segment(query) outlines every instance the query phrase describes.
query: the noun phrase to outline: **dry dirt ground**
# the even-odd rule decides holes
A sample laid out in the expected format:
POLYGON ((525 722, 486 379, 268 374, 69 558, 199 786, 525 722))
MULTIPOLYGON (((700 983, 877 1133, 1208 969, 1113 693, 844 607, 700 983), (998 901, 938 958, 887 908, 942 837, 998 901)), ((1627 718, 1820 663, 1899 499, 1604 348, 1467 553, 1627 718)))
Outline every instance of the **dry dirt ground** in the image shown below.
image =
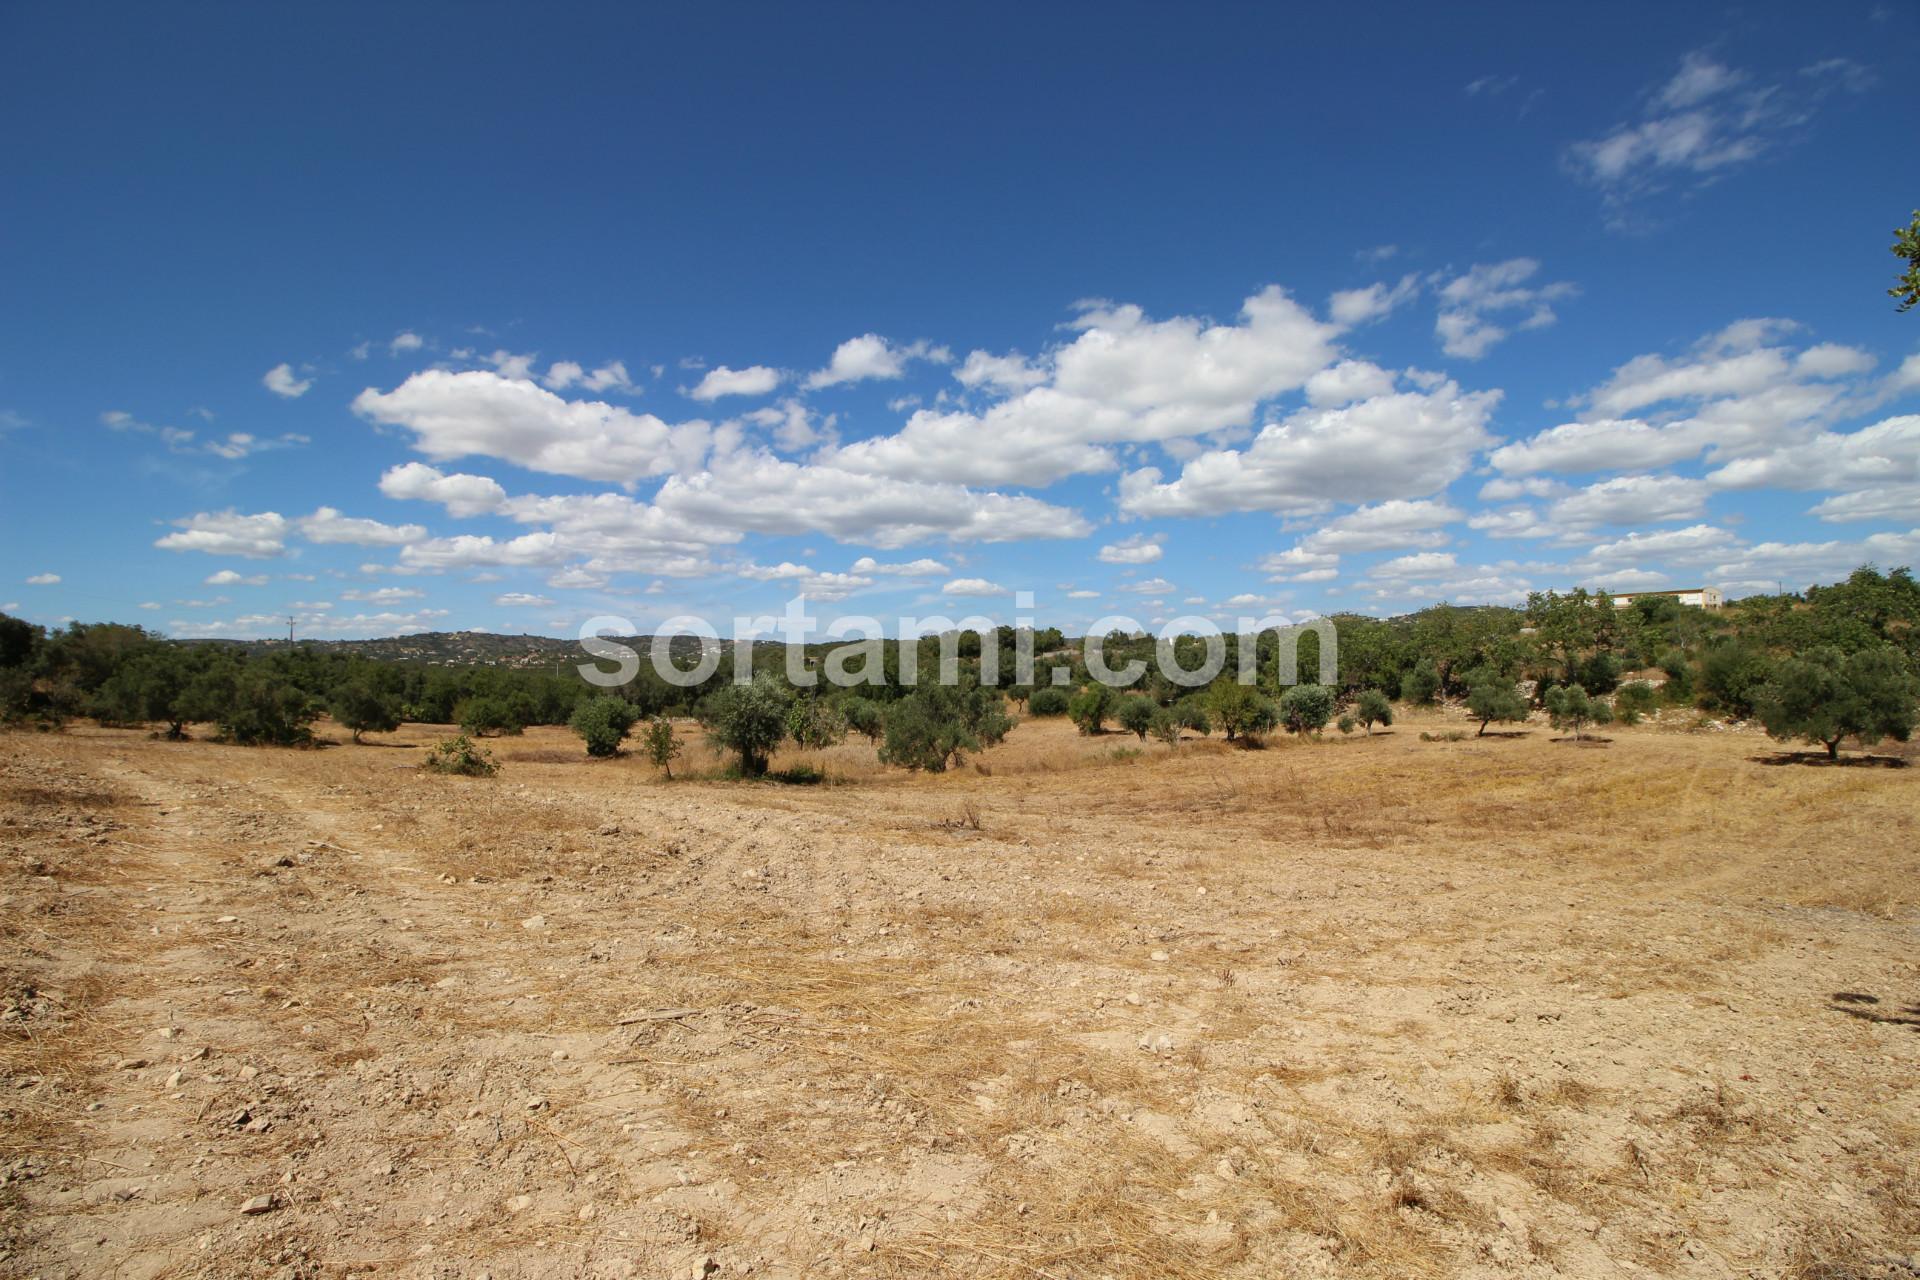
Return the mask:
POLYGON ((0 735, 0 1273, 37 1276, 1246 1277, 1502 1276, 1913 1277, 1920 1257, 1920 768, 1785 765, 1764 737, 1641 726, 1581 747, 1532 725, 1524 736, 1427 743, 1433 713, 1386 734, 1238 750, 1213 740, 1169 749, 1034 721, 966 769, 934 778, 879 771, 864 744, 822 753, 835 786, 657 779, 638 758, 591 763, 556 729, 494 744, 506 767, 491 781, 427 776, 411 767, 434 727, 316 751, 245 749, 94 729, 0 735))

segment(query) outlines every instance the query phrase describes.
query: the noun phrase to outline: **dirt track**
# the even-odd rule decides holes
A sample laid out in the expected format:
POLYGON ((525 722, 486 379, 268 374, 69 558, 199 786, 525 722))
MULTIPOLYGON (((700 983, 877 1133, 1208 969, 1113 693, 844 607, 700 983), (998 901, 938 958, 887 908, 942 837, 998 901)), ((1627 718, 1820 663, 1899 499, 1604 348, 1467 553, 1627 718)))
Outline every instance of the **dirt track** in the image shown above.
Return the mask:
POLYGON ((421 777, 415 751, 371 746, 277 753, 95 730, 0 736, 0 893, 4 893, 3 1271, 23 1275, 815 1276, 1894 1276, 1920 1245, 1920 769, 1770 767, 1771 745, 1752 735, 1623 730, 1601 748, 1525 739, 1423 744, 1426 722, 1379 737, 1240 752, 1205 742, 1123 758, 1059 724, 1026 723, 977 770, 933 779, 875 772, 864 745, 827 754, 848 785, 806 788, 655 780, 637 760, 592 764, 558 731, 507 744, 497 780, 421 777))

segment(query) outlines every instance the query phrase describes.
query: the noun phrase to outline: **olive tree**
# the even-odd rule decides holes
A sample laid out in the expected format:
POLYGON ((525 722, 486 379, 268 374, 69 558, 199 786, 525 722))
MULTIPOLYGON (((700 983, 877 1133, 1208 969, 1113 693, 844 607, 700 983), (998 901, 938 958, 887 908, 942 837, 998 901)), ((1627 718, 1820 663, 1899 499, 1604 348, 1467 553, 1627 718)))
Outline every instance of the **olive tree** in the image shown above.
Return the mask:
POLYGON ((1124 730, 1136 733, 1143 743, 1151 730, 1155 715, 1159 708, 1147 697, 1134 695, 1119 698, 1115 717, 1124 730))
POLYGON ((671 762, 682 754, 683 745, 676 735, 671 721, 663 716, 653 716, 640 734, 641 747, 650 764, 671 781, 671 762))
POLYGON ((1230 743, 1243 738, 1257 739, 1278 724, 1278 710, 1273 701, 1252 687, 1229 680, 1213 685, 1207 696, 1206 709, 1212 721, 1221 727, 1230 743))
POLYGON ((1518 692, 1515 682, 1488 668, 1480 668, 1468 675, 1468 692, 1466 703, 1470 715, 1480 723, 1476 736, 1483 736, 1491 722, 1521 722, 1527 718, 1527 705, 1518 692))
POLYGON ((1867 746, 1886 738, 1905 742, 1911 735, 1920 691, 1904 655, 1889 645, 1845 655, 1832 648, 1821 648, 1781 663, 1757 699, 1757 712, 1771 737, 1783 740, 1797 739, 1824 745, 1830 759, 1838 757, 1840 743, 1851 735, 1867 746))
POLYGON ((1548 691, 1545 702, 1553 727, 1570 731, 1576 741, 1581 739, 1583 729, 1589 725, 1603 725, 1612 721, 1612 711, 1608 704, 1591 696, 1580 685, 1560 685, 1548 691))
POLYGON ((1337 708, 1335 692, 1330 686, 1315 684, 1301 684, 1287 689, 1281 696, 1278 710, 1281 723, 1293 734, 1319 733, 1333 718, 1337 708))
POLYGON ((771 754, 787 736, 787 719, 793 697, 787 688, 772 676, 763 673, 747 684, 730 683, 708 698, 702 705, 699 718, 712 741, 720 748, 738 753, 741 773, 752 778, 766 774, 771 754))
POLYGON ((335 721, 350 731, 353 742, 359 743, 364 732, 390 732, 398 728, 402 721, 399 697, 380 691, 364 679, 349 680, 334 690, 328 701, 328 710, 335 721))
POLYGON ((1070 699, 1067 713, 1083 735, 1093 735, 1102 732, 1105 720, 1113 716, 1117 695, 1110 686, 1096 680, 1084 687, 1070 699))
POLYGON ((637 717, 637 712, 632 704, 623 699, 608 694, 579 702, 569 720, 569 728, 584 741, 588 755, 599 758, 615 756, 637 717))
POLYGON ((1370 734, 1375 724, 1390 726, 1393 722, 1392 704, 1382 691, 1375 689, 1368 689, 1361 692, 1353 707, 1352 718, 1370 734))

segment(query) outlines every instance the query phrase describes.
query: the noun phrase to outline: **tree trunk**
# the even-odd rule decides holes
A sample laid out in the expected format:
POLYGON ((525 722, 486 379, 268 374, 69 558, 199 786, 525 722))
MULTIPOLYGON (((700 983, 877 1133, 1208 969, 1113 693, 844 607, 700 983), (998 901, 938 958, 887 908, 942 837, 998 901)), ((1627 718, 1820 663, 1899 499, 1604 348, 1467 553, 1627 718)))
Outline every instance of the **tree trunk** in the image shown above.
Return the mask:
POLYGON ((1837 760, 1840 744, 1842 739, 1836 738, 1825 743, 1830 760, 1837 760))

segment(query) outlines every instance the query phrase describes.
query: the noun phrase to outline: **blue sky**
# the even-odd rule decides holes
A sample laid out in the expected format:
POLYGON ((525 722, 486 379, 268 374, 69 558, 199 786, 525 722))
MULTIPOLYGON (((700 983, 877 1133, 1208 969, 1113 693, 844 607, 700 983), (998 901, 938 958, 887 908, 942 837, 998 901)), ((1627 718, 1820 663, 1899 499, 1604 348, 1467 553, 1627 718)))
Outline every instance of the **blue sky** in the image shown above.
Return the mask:
POLYGON ((1920 316, 1893 312, 1891 232, 1913 209, 1920 13, 1889 4, 1289 12, 1277 7, 570 6, 10 7, 0 11, 0 605, 39 622, 119 618, 182 634, 345 636, 462 628, 571 634, 583 618, 768 614, 803 590, 819 615, 1014 614, 1014 591, 1033 591, 1043 623, 1413 609, 1436 600, 1516 602, 1528 589, 1717 585, 1737 594, 1920 560, 1920 316))

